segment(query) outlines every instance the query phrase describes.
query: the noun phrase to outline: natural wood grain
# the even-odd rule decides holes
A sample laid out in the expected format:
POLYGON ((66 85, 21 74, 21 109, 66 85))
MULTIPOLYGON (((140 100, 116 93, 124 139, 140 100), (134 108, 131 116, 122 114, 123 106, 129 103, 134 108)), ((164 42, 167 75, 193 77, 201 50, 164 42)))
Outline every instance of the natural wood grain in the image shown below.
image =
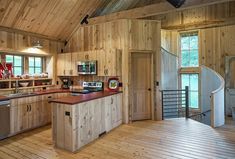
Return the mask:
POLYGON ((77 150, 98 138, 100 134, 107 132, 119 126, 122 122, 122 117, 121 113, 122 107, 122 94, 116 94, 111 96, 90 100, 86 102, 70 105, 57 103, 53 103, 52 107, 53 113, 53 118, 52 122, 53 128, 53 141, 55 142, 55 146, 59 148, 73 152, 77 151, 77 150), (119 102, 116 102, 118 98, 119 102))
MULTIPOLYGON (((123 119, 125 123, 129 123, 130 112, 129 108, 130 102, 130 96, 129 92, 130 78, 129 74, 130 52, 134 50, 135 51, 148 51, 153 52, 154 74, 154 80, 160 82, 161 77, 160 48, 160 22, 156 21, 142 20, 133 20, 124 19, 110 22, 102 23, 95 25, 89 25, 84 27, 80 27, 73 35, 66 46, 66 52, 76 52, 96 50, 104 50, 104 54, 108 54, 108 57, 115 58, 115 52, 111 50, 119 49, 122 53, 121 61, 122 67, 121 72, 122 74, 120 78, 123 84, 123 119)), ((159 88, 158 86, 155 93, 154 91, 153 97, 156 97, 157 106, 161 107, 159 88)), ((160 108, 157 108, 158 115, 154 112, 156 119, 161 120, 160 108)), ((108 67, 112 68, 113 59, 108 58, 108 67)), ((103 66, 106 62, 104 58, 100 60, 103 66)), ((98 71, 103 71, 100 67, 98 71)), ((111 76, 116 74, 110 74, 111 76)))
POLYGON ((235 24, 235 11, 234 9, 235 5, 235 1, 228 1, 223 3, 210 5, 196 8, 192 7, 192 8, 180 11, 174 12, 169 13, 156 16, 149 17, 146 19, 159 20, 160 20, 162 25, 162 29, 173 30, 188 30, 205 28, 209 28, 221 26, 231 25, 235 24))
POLYGON ((235 157, 235 136, 234 138, 235 131, 234 122, 229 120, 225 126, 215 129, 192 120, 178 119, 171 119, 173 120, 155 121, 148 121, 136 122, 127 125, 123 125, 119 127, 73 154, 53 147, 53 145, 50 126, 43 127, 35 130, 18 135, 2 141, 0 141, 0 158, 6 159, 9 158, 54 158, 69 158, 73 159, 88 158, 97 158, 101 159, 106 158, 110 159, 154 158, 152 159, 161 158, 166 158, 173 159, 178 158, 182 159, 195 158, 201 159, 202 158, 227 158, 231 159, 235 157))

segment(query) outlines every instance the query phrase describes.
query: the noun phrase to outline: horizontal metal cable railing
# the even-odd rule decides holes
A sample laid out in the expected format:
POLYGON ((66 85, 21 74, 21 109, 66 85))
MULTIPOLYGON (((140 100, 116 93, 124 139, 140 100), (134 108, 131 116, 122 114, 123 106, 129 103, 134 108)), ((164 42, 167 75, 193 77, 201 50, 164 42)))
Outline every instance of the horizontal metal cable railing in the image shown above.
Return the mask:
POLYGON ((179 90, 163 90, 161 91, 162 95, 162 119, 173 118, 185 117, 188 118, 189 116, 189 95, 188 86, 186 86, 185 89, 179 90))

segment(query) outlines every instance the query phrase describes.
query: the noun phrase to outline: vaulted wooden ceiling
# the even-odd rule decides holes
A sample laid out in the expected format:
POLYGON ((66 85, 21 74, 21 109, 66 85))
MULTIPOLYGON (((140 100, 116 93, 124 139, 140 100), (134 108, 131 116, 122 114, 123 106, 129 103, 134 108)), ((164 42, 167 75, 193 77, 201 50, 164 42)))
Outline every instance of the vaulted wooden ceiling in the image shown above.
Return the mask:
POLYGON ((0 0, 0 26, 30 32, 40 34, 49 37, 57 39, 64 40, 69 37, 69 36, 80 22, 87 14, 93 17, 101 15, 105 15, 111 13, 134 8, 155 3, 161 2, 163 0, 0 0))

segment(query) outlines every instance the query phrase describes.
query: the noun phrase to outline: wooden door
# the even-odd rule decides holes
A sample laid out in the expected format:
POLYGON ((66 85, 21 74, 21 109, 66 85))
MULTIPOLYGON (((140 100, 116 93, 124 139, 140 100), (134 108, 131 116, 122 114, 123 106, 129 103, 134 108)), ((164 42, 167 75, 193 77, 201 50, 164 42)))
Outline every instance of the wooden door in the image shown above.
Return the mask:
POLYGON ((141 120, 150 119, 151 117, 151 54, 149 53, 132 53, 131 69, 131 73, 132 99, 132 120, 141 120))

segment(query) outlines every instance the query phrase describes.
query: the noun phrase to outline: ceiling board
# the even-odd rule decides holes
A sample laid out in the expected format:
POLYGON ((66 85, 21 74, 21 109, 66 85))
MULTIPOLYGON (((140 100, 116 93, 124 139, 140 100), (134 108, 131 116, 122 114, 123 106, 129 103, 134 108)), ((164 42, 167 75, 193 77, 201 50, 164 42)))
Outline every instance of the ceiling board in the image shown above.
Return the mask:
POLYGON ((53 38, 60 40, 65 40, 73 31, 79 24, 82 19, 88 14, 92 17, 109 14, 115 12, 117 12, 155 3, 162 1, 163 0, 88 0, 25 0, 0 0, 0 26, 29 32, 38 34, 53 38))

